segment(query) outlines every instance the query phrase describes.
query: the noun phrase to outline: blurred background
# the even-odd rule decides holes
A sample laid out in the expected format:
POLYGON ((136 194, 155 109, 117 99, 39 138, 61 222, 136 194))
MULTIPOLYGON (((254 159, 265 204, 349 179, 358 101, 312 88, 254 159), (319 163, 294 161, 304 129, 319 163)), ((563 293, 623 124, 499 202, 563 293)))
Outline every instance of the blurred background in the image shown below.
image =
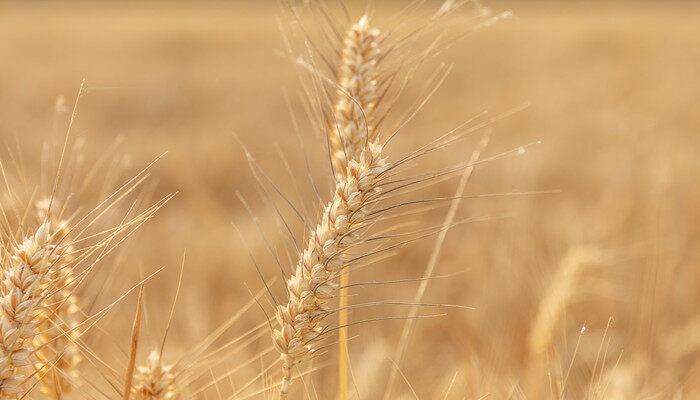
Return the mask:
MULTIPOLYGON (((454 376, 447 398, 540 398, 530 388, 567 377, 568 394, 574 398, 683 399, 700 398, 700 184, 700 112, 700 5, 694 2, 579 1, 487 2, 483 4, 495 13, 510 10, 516 16, 472 32, 468 11, 450 27, 467 33, 417 74, 395 107, 399 119, 418 97, 438 61, 455 64, 445 83, 398 138, 397 154, 413 149, 486 109, 494 115, 528 104, 526 108, 495 124, 485 158, 540 140, 523 154, 479 165, 468 187, 468 194, 559 189, 556 194, 475 199, 462 202, 458 218, 489 216, 493 219, 450 229, 436 274, 464 273, 430 282, 425 302, 474 306, 474 310, 448 310, 447 317, 419 321, 399 368, 420 398, 443 398, 454 376), (559 273, 582 248, 595 252, 571 289, 565 312, 551 334, 548 354, 536 362, 528 349, 528 334, 559 273)), ((262 285, 247 250, 256 255, 268 280, 278 274, 254 223, 236 193, 247 199, 275 247, 285 243, 270 211, 261 204, 255 182, 235 133, 269 175, 286 190, 293 190, 277 149, 286 156, 303 189, 303 203, 313 208, 313 195, 291 115, 300 120, 314 176, 326 194, 330 185, 325 158, 314 146, 304 110, 298 71, 283 54, 279 7, 275 2, 7 2, 0 3, 0 139, 4 148, 21 148, 22 163, 28 171, 39 165, 43 143, 62 138, 82 79, 87 82, 72 133, 85 142, 89 160, 114 147, 133 174, 167 151, 152 169, 153 199, 177 191, 178 195, 131 239, 122 252, 118 275, 97 301, 107 304, 144 275, 166 265, 147 290, 148 330, 155 344, 163 334, 176 288, 183 251, 186 247, 185 278, 164 358, 174 360, 242 307, 262 285)), ((381 398, 404 321, 389 321, 351 329, 350 353, 357 398, 381 398)), ((403 249, 398 255, 352 277, 358 281, 417 278, 423 273, 435 239, 428 238, 403 249)), ((129 298, 102 325, 123 348, 127 346, 135 299, 129 298)), ((336 398, 335 351, 331 351, 309 378, 323 398, 336 398)), ((475 134, 421 165, 427 170, 468 159, 481 134, 475 134)), ((371 294, 361 288, 356 295, 410 301, 417 285, 404 283, 371 294)), ((372 7, 373 22, 381 28, 405 4, 378 0, 372 7)), ((259 308, 252 308, 234 328, 232 336, 266 320, 259 308)), ((253 357, 270 345, 266 336, 223 363, 253 357)), ((352 313, 351 318, 406 314, 406 308, 386 308, 352 313)), ((233 388, 261 370, 260 362, 231 378, 233 388)), ((431 187, 431 196, 453 194, 456 180, 431 187)), ((422 224, 440 224, 445 208, 420 215, 422 224)), ((399 377, 394 398, 414 398, 408 385, 399 377)), ((361 17, 365 2, 345 2, 353 19, 361 17)), ((94 342, 96 352, 113 350, 104 338, 94 342)), ((440 5, 437 1, 425 3, 426 16, 440 5)), ((113 361, 126 363, 121 353, 113 361)))

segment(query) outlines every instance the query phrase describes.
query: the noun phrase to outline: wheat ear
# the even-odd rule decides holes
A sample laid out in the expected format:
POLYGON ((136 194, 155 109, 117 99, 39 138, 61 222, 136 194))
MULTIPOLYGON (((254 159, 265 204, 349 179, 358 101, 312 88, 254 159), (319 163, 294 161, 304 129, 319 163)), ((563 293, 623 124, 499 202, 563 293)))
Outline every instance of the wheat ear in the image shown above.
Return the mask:
POLYGON ((330 310, 327 304, 335 295, 339 285, 332 280, 339 275, 347 264, 343 252, 350 246, 362 240, 357 231, 368 223, 369 204, 381 193, 377 185, 378 176, 386 169, 386 163, 382 156, 382 146, 376 143, 368 143, 358 159, 349 161, 345 177, 338 180, 333 198, 323 209, 320 223, 310 233, 307 246, 300 255, 294 275, 290 277, 287 283, 289 299, 286 306, 278 306, 276 317, 280 325, 279 329, 273 331, 273 343, 280 353, 283 366, 283 377, 280 392, 284 396, 289 388, 293 366, 312 353, 324 330, 321 325, 330 310))
POLYGON ((137 367, 137 372, 134 378, 135 381, 132 390, 132 395, 135 400, 166 400, 173 399, 175 395, 174 381, 175 377, 171 370, 173 366, 164 364, 159 351, 155 349, 150 354, 145 365, 137 367))
MULTIPOLYGON (((47 273, 50 278, 46 281, 52 285, 46 287, 47 293, 53 293, 46 299, 43 311, 46 317, 39 327, 40 334, 35 337, 36 356, 38 361, 35 367, 38 371, 37 375, 40 379, 39 391, 49 398, 58 399, 71 392, 73 388, 69 381, 77 382, 78 374, 78 366, 82 359, 81 353, 77 344, 76 329, 79 325, 79 317, 78 298, 72 291, 75 279, 70 263, 72 259, 73 247, 69 244, 62 244, 62 258, 52 265, 47 273)), ((64 242, 68 231, 68 221, 59 221, 50 236, 50 243, 55 246, 64 242)), ((37 203, 37 212, 39 220, 47 220, 49 200, 37 203)))
MULTIPOLYGON (((374 131, 374 115, 379 97, 378 78, 378 63, 380 52, 377 42, 379 30, 370 28, 369 18, 366 14, 346 32, 343 43, 342 58, 338 73, 337 97, 333 109, 333 118, 331 122, 329 143, 333 166, 336 176, 343 177, 347 171, 347 161, 355 157, 374 131)), ((339 308, 339 358, 338 369, 341 400, 347 399, 348 378, 347 365, 348 316, 347 305, 347 291, 346 287, 349 283, 349 273, 344 273, 340 277, 339 308)))
POLYGON ((588 246, 576 246, 570 248, 561 260, 558 270, 551 281, 549 289, 540 300, 536 316, 531 326, 527 339, 527 356, 526 363, 527 367, 524 379, 524 387, 530 398, 543 398, 542 372, 547 366, 549 353, 552 346, 552 340, 565 312, 578 290, 579 285, 588 265, 600 258, 600 252, 596 248, 588 246))
POLYGON ((342 60, 338 73, 337 97, 333 109, 333 119, 330 123, 330 148, 334 171, 337 175, 342 176, 347 170, 348 161, 358 157, 365 144, 373 139, 374 133, 374 111, 379 99, 378 76, 378 62, 381 53, 377 44, 379 30, 370 27, 369 16, 365 15, 346 32, 344 40, 342 54, 342 60))
POLYGON ((61 255, 61 250, 50 243, 50 227, 48 221, 39 227, 34 235, 24 239, 22 243, 15 246, 10 250, 11 254, 3 260, 0 306, 0 345, 2 353, 0 360, 0 399, 10 399, 22 393, 26 377, 22 370, 32 365, 31 357, 34 351, 33 340, 43 319, 42 303, 45 297, 49 270, 53 264, 57 262, 61 255))
POLYGON ((578 246, 570 249, 563 258, 558 271, 552 282, 549 290, 539 303, 539 308, 528 338, 528 349, 531 357, 535 359, 542 357, 549 350, 554 332, 559 322, 575 293, 581 277, 585 269, 584 267, 600 258, 600 254, 597 249, 585 246, 578 246))

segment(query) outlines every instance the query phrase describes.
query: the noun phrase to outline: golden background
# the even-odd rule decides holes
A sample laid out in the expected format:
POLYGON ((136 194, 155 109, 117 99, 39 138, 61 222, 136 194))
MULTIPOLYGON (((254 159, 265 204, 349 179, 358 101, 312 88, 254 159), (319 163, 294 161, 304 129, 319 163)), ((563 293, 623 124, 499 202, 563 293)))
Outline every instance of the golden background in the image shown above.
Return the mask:
MULTIPOLYGON (((512 10, 516 17, 470 33, 451 45, 437 60, 454 65, 445 83, 399 137, 396 151, 414 148, 484 110, 496 115, 529 103, 528 107, 493 125, 493 138, 484 155, 490 156, 541 140, 522 155, 486 163, 478 167, 466 191, 470 194, 560 189, 560 193, 464 200, 458 216, 493 216, 491 220, 455 227, 449 232, 436 273, 464 273, 430 282, 425 302, 474 306, 474 310, 447 310, 448 316, 419 321, 400 368, 420 398, 441 398, 454 374, 458 376, 448 398, 524 398, 514 385, 523 383, 529 369, 526 352, 527 336, 539 303, 566 254, 582 245, 596 248, 603 255, 580 282, 553 341, 558 352, 541 374, 568 368, 581 327, 585 325, 569 385, 575 398, 614 398, 585 396, 601 343, 607 353, 605 372, 623 365, 633 369, 631 384, 643 399, 689 399, 700 395, 700 300, 700 184, 700 112, 700 7, 690 2, 488 2, 492 11, 512 10)), ((314 200, 285 97, 289 98, 297 119, 305 121, 297 70, 282 54, 278 6, 266 3, 5 2, 0 7, 0 138, 7 149, 21 148, 23 168, 36 177, 43 142, 62 139, 81 80, 87 80, 71 135, 85 139, 91 158, 115 144, 133 173, 167 151, 151 170, 155 198, 179 192, 123 249, 117 276, 97 273, 94 280, 110 276, 113 280, 97 301, 107 304, 149 272, 167 266, 147 288, 147 331, 152 344, 161 338, 174 295, 183 251, 187 249, 185 277, 165 357, 174 359, 238 310, 261 286, 247 250, 256 255, 268 280, 278 274, 253 221, 235 194, 241 192, 277 247, 284 243, 270 210, 261 204, 255 182, 235 133, 275 181, 287 190, 289 177, 276 152, 279 145, 302 186, 307 207, 314 200), (58 97, 65 97, 65 107, 56 107, 58 97), (231 223, 241 229, 245 245, 231 223)), ((380 398, 403 321, 388 321, 351 328, 351 363, 360 399, 380 398)), ((408 279, 422 276, 434 239, 427 238, 400 251, 399 255, 352 276, 358 280, 408 279)), ((95 340, 95 350, 121 369, 127 358, 114 348, 127 346, 135 299, 131 295, 101 324, 114 338, 95 340)), ((320 399, 337 396, 333 349, 311 376, 320 399)), ((428 170, 467 159, 479 138, 479 132, 422 165, 428 170)), ((412 283, 357 291, 354 296, 410 301, 417 285, 412 283)), ((311 169, 326 194, 329 184, 324 156, 311 145, 315 136, 307 130, 301 133, 311 153, 311 169)), ((432 66, 427 66, 395 106, 398 119, 418 97, 432 66)), ((223 362, 228 369, 270 345, 265 336, 223 362)), ((376 2, 373 21, 379 26, 403 5, 393 2, 376 2)), ((232 337, 265 320, 259 308, 253 307, 233 330, 232 337)), ((351 318, 406 314, 406 307, 385 307, 351 314, 351 318)), ((455 180, 432 187, 429 196, 450 196, 455 180)), ((260 361, 232 379, 234 387, 261 370, 260 361)), ((420 216, 421 223, 435 225, 442 221, 444 208, 420 216)), ((407 385, 399 378, 395 398, 413 398, 407 385)), ((349 4, 353 19, 362 15, 362 4, 349 4)))

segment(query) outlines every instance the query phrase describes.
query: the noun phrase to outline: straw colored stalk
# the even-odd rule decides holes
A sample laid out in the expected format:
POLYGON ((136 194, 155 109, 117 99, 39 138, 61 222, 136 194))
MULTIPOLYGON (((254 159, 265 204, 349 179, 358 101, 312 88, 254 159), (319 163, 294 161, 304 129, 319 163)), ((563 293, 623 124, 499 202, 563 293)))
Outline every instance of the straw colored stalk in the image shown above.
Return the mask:
MULTIPOLYGON (((34 338, 35 344, 37 361, 35 367, 39 372, 35 375, 40 378, 39 391, 49 398, 59 399, 73 390, 72 382, 76 382, 78 377, 78 366, 82 359, 79 348, 76 343, 78 339, 76 329, 79 325, 79 318, 78 298, 73 292, 75 278, 70 264, 72 260, 72 245, 64 244, 68 230, 68 221, 61 221, 56 224, 57 228, 51 233, 49 241, 54 247, 61 243, 61 258, 51 265, 47 273, 48 277, 45 289, 47 296, 43 310, 45 317, 39 328, 40 333, 34 338)), ((39 202, 38 207, 38 215, 40 220, 47 220, 47 202, 39 202)))
POLYGON ((381 54, 377 44, 379 30, 370 27, 369 16, 365 15, 346 32, 342 53, 342 60, 338 73, 338 87, 336 91, 337 98, 333 107, 333 118, 330 122, 330 134, 329 138, 332 162, 335 174, 339 176, 344 175, 347 170, 348 161, 358 157, 365 144, 372 140, 374 131, 375 108, 379 99, 378 76, 378 69, 377 65, 381 54))
POLYGON ((152 350, 145 365, 137 367, 137 371, 134 378, 134 384, 132 388, 132 398, 136 400, 167 400, 175 398, 174 375, 172 372, 172 366, 164 364, 161 356, 159 350, 152 350))
POLYGON ((378 197, 381 191, 377 186, 378 175, 386 169, 387 165, 381 154, 381 145, 369 142, 358 159, 349 161, 345 177, 338 181, 333 199, 324 207, 320 223, 310 233, 307 246, 300 255, 294 275, 290 277, 287 283, 289 299, 285 306, 278 306, 276 317, 281 327, 273 332, 273 343, 280 353, 283 367, 283 377, 280 392, 283 396, 288 392, 293 366, 302 361, 313 353, 324 331, 322 324, 326 316, 330 315, 328 303, 335 297, 339 285, 332 281, 341 274, 347 263, 343 252, 363 239, 358 233, 367 224, 371 201, 378 197))
POLYGON ((45 299, 47 284, 50 277, 49 271, 54 264, 60 261, 62 250, 51 244, 50 227, 48 223, 43 223, 33 235, 24 239, 22 243, 14 246, 9 250, 10 254, 3 259, 0 305, 0 399, 11 399, 24 392, 24 384, 27 377, 24 370, 32 364, 32 355, 35 348, 33 342, 39 327, 44 321, 43 303, 45 299))

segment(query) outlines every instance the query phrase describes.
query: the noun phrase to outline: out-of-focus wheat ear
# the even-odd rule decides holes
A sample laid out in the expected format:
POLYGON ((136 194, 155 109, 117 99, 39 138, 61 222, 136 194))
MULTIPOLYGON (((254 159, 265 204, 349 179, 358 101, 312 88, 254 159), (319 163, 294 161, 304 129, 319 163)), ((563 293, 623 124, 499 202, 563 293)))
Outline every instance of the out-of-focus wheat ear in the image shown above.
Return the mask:
POLYGON ((600 251, 594 247, 584 246, 577 246, 568 250, 561 261, 559 268, 550 285, 548 290, 540 301, 536 316, 532 324, 527 343, 529 355, 536 358, 543 356, 550 349, 554 332, 577 290, 577 286, 586 266, 599 260, 601 256, 600 251))
POLYGON ((365 14, 346 33, 343 41, 342 60, 337 74, 338 78, 336 90, 336 97, 329 129, 329 141, 331 157, 335 174, 342 175, 346 173, 348 161, 359 156, 365 144, 374 140, 374 113, 380 98, 379 75, 379 61, 381 57, 381 52, 378 46, 378 39, 380 31, 370 26, 369 16, 365 14))
POLYGON ((132 392, 132 384, 134 376, 137 351, 139 339, 142 311, 142 307, 144 287, 143 285, 140 286, 136 314, 133 322, 129 356, 125 377, 123 397, 123 400, 129 400, 132 392))
POLYGON ((285 306, 278 306, 276 317, 280 327, 273 331, 273 343, 280 353, 283 369, 283 377, 280 392, 283 397, 287 394, 292 378, 292 370, 294 366, 308 358, 316 348, 324 329, 322 324, 328 315, 328 304, 336 295, 339 285, 333 280, 343 273, 346 261, 343 256, 343 251, 363 239, 358 233, 368 222, 371 202, 377 198, 381 191, 376 185, 378 177, 388 166, 382 156, 381 145, 370 142, 362 151, 359 158, 349 162, 345 176, 337 182, 334 197, 324 208, 317 226, 310 233, 307 246, 299 256, 295 272, 288 280, 287 285, 289 300, 285 306))
POLYGON ((526 379, 525 386, 530 395, 537 394, 543 389, 539 381, 543 376, 542 371, 548 363, 547 359, 550 354, 556 330, 560 323, 565 312, 578 290, 578 286, 587 266, 600 260, 601 256, 599 249, 589 246, 580 245, 570 248, 562 259, 556 273, 539 303, 538 309, 527 338, 527 357, 528 373, 526 379))
POLYGON ((621 363, 619 361, 612 367, 606 371, 603 380, 604 386, 589 394, 593 399, 618 400, 625 400, 643 398, 645 397, 642 392, 643 384, 643 374, 648 365, 646 357, 640 354, 634 354, 631 359, 621 363))

